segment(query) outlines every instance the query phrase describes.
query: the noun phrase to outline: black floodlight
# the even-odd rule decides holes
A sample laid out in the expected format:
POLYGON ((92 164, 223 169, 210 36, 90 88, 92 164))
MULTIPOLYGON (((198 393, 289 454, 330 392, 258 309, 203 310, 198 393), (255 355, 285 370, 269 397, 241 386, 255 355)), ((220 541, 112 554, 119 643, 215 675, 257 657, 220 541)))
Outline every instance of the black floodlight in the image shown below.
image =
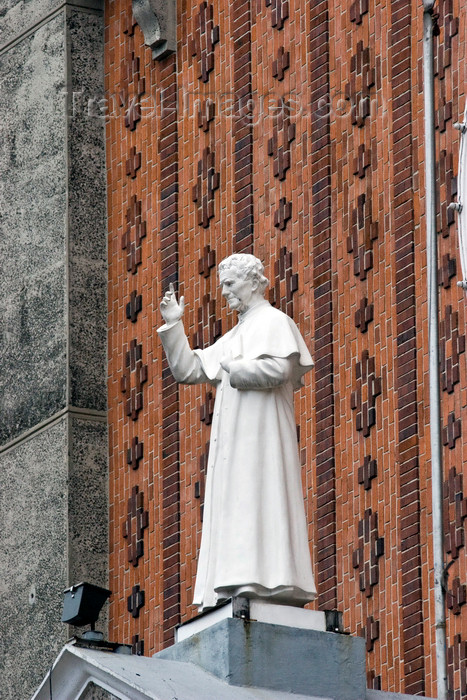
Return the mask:
POLYGON ((64 591, 64 604, 62 618, 62 622, 77 626, 84 626, 90 624, 93 631, 94 625, 105 602, 112 592, 93 584, 82 582, 82 583, 72 586, 64 591))
POLYGON ((344 634, 343 621, 343 612, 336 610, 325 610, 326 631, 344 634))

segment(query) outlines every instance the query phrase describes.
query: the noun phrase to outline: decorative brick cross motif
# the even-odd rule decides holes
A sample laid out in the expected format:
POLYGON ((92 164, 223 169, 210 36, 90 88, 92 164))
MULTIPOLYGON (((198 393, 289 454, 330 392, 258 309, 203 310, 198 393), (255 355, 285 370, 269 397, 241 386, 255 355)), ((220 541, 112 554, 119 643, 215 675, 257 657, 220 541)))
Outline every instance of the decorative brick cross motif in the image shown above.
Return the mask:
POLYGON ((363 41, 358 41, 356 53, 351 58, 351 63, 350 68, 352 72, 359 76, 361 82, 360 87, 363 94, 368 94, 371 87, 375 86, 375 69, 370 66, 371 60, 370 47, 364 47, 363 41))
POLYGON ((461 420, 455 418, 454 412, 451 412, 448 417, 448 421, 447 425, 443 427, 442 433, 443 445, 447 446, 451 449, 455 448, 455 443, 457 439, 461 437, 461 420))
POLYGON ((138 87, 142 88, 146 86, 142 83, 139 83, 140 79, 140 62, 139 57, 136 56, 134 51, 126 52, 120 64, 120 76, 121 92, 119 93, 120 105, 124 106, 123 98, 127 97, 131 85, 134 89, 133 92, 138 95, 138 87))
POLYGON ((144 442, 139 442, 138 436, 132 437, 131 446, 127 450, 127 464, 132 467, 133 471, 139 468, 139 464, 143 457, 144 446, 144 442))
POLYGON ((207 146, 203 151, 202 158, 198 161, 197 176, 197 184, 193 187, 192 194, 192 200, 198 204, 198 224, 206 228, 210 225, 210 219, 214 217, 214 201, 215 192, 219 187, 220 181, 219 174, 215 168, 215 155, 207 146))
POLYGON ((272 67, 272 71, 273 77, 280 81, 284 80, 285 71, 289 69, 290 65, 290 53, 281 46, 278 50, 276 59, 273 62, 272 67))
POLYGON ((133 195, 130 201, 130 205, 127 210, 126 217, 126 221, 127 227, 125 232, 122 236, 121 243, 122 249, 126 250, 127 254, 126 258, 127 262, 126 268, 128 272, 136 273, 138 267, 142 261, 142 241, 146 236, 146 222, 142 220, 142 202, 137 200, 136 195, 133 195))
POLYGON ((215 103, 212 99, 208 98, 199 106, 197 118, 198 124, 199 129, 200 128, 205 132, 209 132, 210 122, 215 118, 215 103))
POLYGON ((122 89, 119 94, 120 102, 120 106, 126 107, 125 120, 125 126, 131 130, 135 130, 137 122, 141 119, 140 97, 145 93, 145 78, 140 76, 140 59, 135 54, 133 50, 128 59, 123 62, 121 76, 122 89))
POLYGON ((381 392, 381 378, 377 378, 375 374, 375 359, 369 356, 368 350, 364 350, 362 354, 362 361, 356 363, 356 380, 358 388, 351 393, 351 409, 356 411, 356 427, 357 431, 362 431, 365 437, 369 436, 371 427, 376 423, 376 398, 381 392))
POLYGON ((365 491, 371 488, 371 480, 377 476, 377 462, 368 455, 365 457, 363 465, 360 466, 358 470, 358 483, 364 486, 365 491))
POLYGON ((464 528, 465 526, 464 522, 467 517, 467 497, 464 497, 463 490, 463 478, 462 473, 458 475, 454 466, 449 471, 448 479, 444 483, 444 497, 445 501, 444 516, 445 547, 446 552, 450 554, 452 559, 457 559, 459 554, 459 549, 464 546, 465 536, 464 528))
POLYGON ((452 55, 452 38, 458 34, 459 24, 459 17, 453 17, 453 0, 445 0, 442 4, 443 14, 442 18, 439 23, 441 31, 437 38, 438 44, 434 52, 434 74, 441 79, 444 78, 446 69, 451 65, 452 55))
POLYGON ((445 307, 445 315, 440 324, 440 335, 441 337, 440 354, 441 381, 443 390, 452 393, 455 385, 460 381, 460 362, 459 355, 465 352, 465 335, 459 335, 459 327, 458 312, 453 312, 451 304, 445 307))
POLYGON ((127 519, 123 525, 123 538, 128 539, 127 548, 127 560, 132 563, 135 568, 138 564, 139 558, 143 556, 144 552, 144 530, 149 526, 149 515, 147 510, 144 510, 144 493, 139 491, 138 485, 133 487, 131 497, 128 502, 128 514, 127 519))
POLYGON ((367 273, 373 266, 373 250, 372 252, 373 241, 377 239, 378 235, 378 222, 372 220, 371 205, 371 199, 364 193, 357 198, 357 207, 352 210, 351 234, 347 237, 347 251, 354 254, 354 274, 362 281, 366 279, 367 273), (360 231, 363 235, 363 244, 359 244, 360 231))
POLYGON ((368 324, 373 321, 373 317, 374 309, 373 304, 368 304, 368 300, 367 297, 363 297, 358 308, 355 314, 355 326, 360 329, 362 333, 366 332, 368 328, 368 324))
POLYGON ((365 632, 364 636, 366 641, 366 649, 367 653, 371 652, 374 647, 374 643, 379 637, 379 621, 375 621, 373 616, 368 616, 365 627, 365 632))
POLYGON ((197 78, 204 82, 208 82, 210 73, 214 68, 214 50, 215 46, 219 41, 219 26, 214 26, 213 15, 213 5, 205 1, 200 3, 198 12, 195 17, 194 36, 191 49, 192 56, 197 56, 199 66, 197 78))
POLYGON ((467 588, 465 584, 461 584, 458 576, 452 581, 452 589, 448 590, 447 595, 447 606, 455 615, 459 615, 461 611, 461 606, 465 604, 467 592, 467 588))
POLYGON ((198 262, 198 268, 199 274, 206 278, 210 276, 211 269, 215 267, 216 263, 216 255, 215 251, 211 249, 210 244, 204 247, 202 256, 198 262))
POLYGON ((137 344, 137 340, 132 340, 130 344, 130 349, 126 352, 125 361, 125 371, 121 379, 121 391, 128 396, 125 403, 125 415, 131 416, 132 420, 136 420, 140 411, 143 406, 143 386, 148 377, 148 370, 147 365, 143 365, 142 358, 142 344, 137 344))
POLYGON ((131 595, 127 599, 127 610, 131 613, 133 618, 138 618, 140 613, 140 609, 144 606, 145 602, 145 594, 144 590, 140 590, 140 584, 133 586, 131 595))
POLYGON ((136 290, 133 290, 130 296, 130 301, 126 305, 126 318, 135 324, 138 315, 142 310, 142 294, 137 294, 136 290))
POLYGON ((454 174, 453 165, 453 157, 452 153, 447 153, 445 149, 440 151, 439 171, 439 176, 442 186, 445 187, 445 193, 442 193, 441 197, 446 203, 441 206, 437 201, 438 213, 440 217, 440 222, 438 228, 444 238, 449 237, 449 227, 454 223, 455 219, 454 211, 447 206, 457 195, 457 178, 454 174))
POLYGON ((212 424, 212 419, 214 412, 214 398, 212 392, 208 391, 205 395, 205 399, 204 403, 200 408, 200 419, 206 426, 212 424))
POLYGON ((285 198, 287 197, 282 197, 279 201, 279 205, 277 209, 274 214, 274 226, 282 231, 286 229, 287 223, 292 215, 292 203, 285 198))
POLYGON ((134 179, 137 172, 141 166, 142 161, 142 157, 140 152, 137 153, 135 145, 130 150, 129 158, 126 161, 126 175, 134 179))
POLYGON ((345 94, 351 105, 351 122, 359 127, 363 126, 366 118, 370 115, 370 93, 371 89, 375 84, 375 69, 370 66, 371 56, 369 47, 364 48, 362 40, 357 45, 357 50, 351 59, 351 76, 350 81, 345 88, 345 94))
POLYGON ((351 123, 358 126, 360 128, 364 126, 366 118, 370 116, 371 108, 370 95, 366 94, 356 93, 351 91, 351 83, 345 94, 351 105, 351 123))
POLYGON ((133 635, 132 638, 132 654, 135 655, 144 656, 144 640, 140 640, 138 635, 133 635))
POLYGON ((373 513, 371 509, 367 509, 363 519, 359 521, 358 528, 359 546, 353 553, 352 561, 353 567, 359 571, 359 589, 369 598, 372 594, 372 590, 379 580, 379 571, 378 560, 384 553, 384 538, 378 536, 378 518, 377 513, 373 513))
POLYGON ((371 248, 368 248, 364 245, 355 245, 355 237, 353 236, 347 239, 347 251, 354 254, 354 275, 362 281, 366 279, 368 271, 372 269, 373 265, 373 252, 371 248))
POLYGON ((358 25, 362 23, 362 19, 364 14, 368 13, 369 9, 369 0, 355 0, 350 7, 350 21, 354 22, 358 25))
POLYGON ((442 262, 441 266, 438 271, 438 275, 439 285, 444 287, 445 289, 450 288, 451 284, 451 278, 455 277, 457 273, 457 269, 456 258, 451 258, 449 253, 442 256, 442 262))
POLYGON ((454 636, 453 645, 448 648, 448 676, 449 700, 453 699, 458 700, 464 700, 467 696, 467 641, 463 641, 461 635, 458 634, 454 636), (457 668, 460 673, 460 695, 454 695, 454 673, 457 668))
POLYGON ((361 144, 358 149, 358 154, 354 161, 353 174, 361 178, 365 177, 367 167, 370 167, 371 162, 370 157, 370 152, 366 150, 365 145, 361 144))
POLYGON ((288 104, 279 98, 274 119, 274 132, 273 137, 268 140, 268 155, 273 158, 273 169, 274 177, 277 177, 281 182, 285 179, 287 170, 290 168, 291 163, 290 144, 295 138, 295 124, 290 123, 288 104))
POLYGON ((202 304, 198 309, 198 329, 193 335, 193 347, 203 349, 205 345, 204 342, 204 329, 208 328, 208 345, 212 345, 222 334, 222 324, 221 320, 216 318, 216 305, 215 300, 212 300, 209 293, 204 295, 202 304))
POLYGON ((435 113, 435 124, 436 128, 443 132, 446 130, 446 123, 452 119, 452 102, 446 102, 444 99, 443 102, 440 106, 435 113))
POLYGON ((274 277, 269 292, 269 301, 274 306, 279 306, 282 311, 293 318, 293 297, 298 288, 298 273, 293 273, 292 256, 292 252, 288 251, 286 247, 282 247, 280 251, 280 255, 274 264, 274 277))
POLYGON ((141 110, 139 101, 135 96, 131 100, 127 110, 125 114, 125 126, 131 131, 135 130, 137 124, 141 118, 141 110))
POLYGON ((365 91, 357 91, 355 76, 352 75, 349 83, 346 84, 344 94, 350 106, 350 111, 351 123, 358 126, 360 128, 364 126, 366 118, 370 116, 371 110, 370 92, 369 89, 365 91))
POLYGON ((271 7, 271 26, 279 30, 283 28, 285 20, 289 17, 289 4, 288 0, 265 0, 266 7, 271 7))

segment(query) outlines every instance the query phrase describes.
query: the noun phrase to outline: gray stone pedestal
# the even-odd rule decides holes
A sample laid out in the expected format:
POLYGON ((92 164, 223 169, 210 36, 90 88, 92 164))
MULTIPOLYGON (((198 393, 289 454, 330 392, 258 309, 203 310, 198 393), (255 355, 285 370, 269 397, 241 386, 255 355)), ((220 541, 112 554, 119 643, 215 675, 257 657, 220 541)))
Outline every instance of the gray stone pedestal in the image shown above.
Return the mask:
POLYGON ((365 644, 362 638, 314 630, 300 629, 239 619, 230 617, 158 653, 155 658, 167 659, 194 663, 231 685, 263 688, 339 700, 361 700, 366 697, 365 644))

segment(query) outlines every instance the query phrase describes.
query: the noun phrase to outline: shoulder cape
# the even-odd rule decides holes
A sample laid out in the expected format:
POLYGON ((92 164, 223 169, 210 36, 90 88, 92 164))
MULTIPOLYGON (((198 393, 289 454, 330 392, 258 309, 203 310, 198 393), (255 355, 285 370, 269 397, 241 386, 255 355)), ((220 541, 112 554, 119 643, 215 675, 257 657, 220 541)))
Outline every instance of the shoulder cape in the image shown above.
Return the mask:
POLYGON ((265 301, 252 308, 237 325, 214 344, 207 349, 194 351, 200 359, 204 373, 212 381, 219 380, 221 371, 220 361, 226 356, 236 359, 254 360, 266 357, 291 358, 293 361, 292 382, 295 389, 303 385, 302 376, 311 369, 314 364, 308 349, 294 321, 288 316, 265 301))

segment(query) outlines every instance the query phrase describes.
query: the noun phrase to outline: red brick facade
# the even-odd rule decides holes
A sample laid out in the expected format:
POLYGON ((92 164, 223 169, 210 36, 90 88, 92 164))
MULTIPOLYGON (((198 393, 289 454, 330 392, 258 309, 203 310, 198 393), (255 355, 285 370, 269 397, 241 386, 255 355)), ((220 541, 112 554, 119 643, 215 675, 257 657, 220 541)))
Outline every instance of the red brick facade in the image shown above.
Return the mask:
MULTIPOLYGON (((129 0, 106 3, 106 57, 109 254, 110 567, 111 637, 134 645, 138 653, 150 654, 172 642, 174 626, 196 614, 191 602, 202 521, 204 483, 213 397, 210 387, 176 387, 154 330, 161 323, 158 304, 171 281, 186 298, 185 326, 193 348, 210 344, 234 322, 217 292, 216 264, 231 252, 253 252, 264 261, 270 281, 270 300, 295 318, 317 363, 295 400, 312 557, 322 609, 342 609, 346 631, 366 636, 369 686, 389 691, 436 695, 435 680, 428 385, 422 66, 422 2, 352 0, 340 5, 324 0, 240 0, 236 2, 178 2, 178 54, 155 62, 138 26, 133 23, 129 0)), ((440 331, 447 560, 454 560, 448 579, 448 633, 450 682, 455 700, 467 699, 467 629, 465 532, 467 516, 467 482, 463 486, 466 390, 464 296, 456 284, 460 272, 456 224, 447 206, 455 194, 460 135, 452 126, 465 109, 466 24, 459 0, 442 0, 437 8, 440 33, 436 40, 437 155, 439 191, 440 331)))

